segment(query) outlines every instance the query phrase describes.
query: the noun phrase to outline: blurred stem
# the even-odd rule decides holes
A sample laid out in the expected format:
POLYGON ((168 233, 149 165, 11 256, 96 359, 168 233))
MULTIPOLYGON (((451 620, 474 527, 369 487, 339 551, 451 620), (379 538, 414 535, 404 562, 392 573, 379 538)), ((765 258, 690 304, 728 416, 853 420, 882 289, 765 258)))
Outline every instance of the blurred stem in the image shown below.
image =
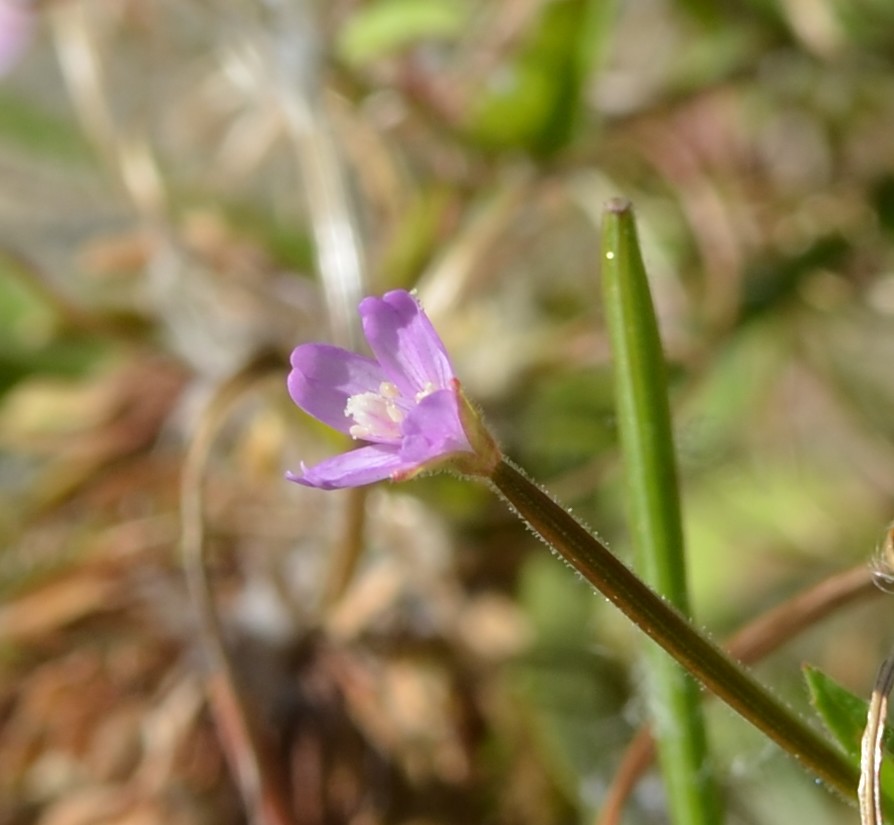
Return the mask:
POLYGON ((331 607, 344 595, 353 579, 364 548, 363 537, 368 489, 364 487, 347 489, 341 501, 343 528, 335 545, 324 589, 323 601, 325 609, 331 607))
MULTIPOLYGON (((612 345, 615 395, 622 456, 625 471, 630 534, 637 566, 645 581, 684 614, 690 615, 681 513, 663 352, 646 274, 638 243, 632 209, 627 202, 611 201, 603 216, 602 273, 604 311, 612 345)), ((697 683, 658 647, 647 647, 648 690, 656 742, 672 821, 682 825, 708 825, 720 821, 720 802, 709 761, 707 739, 697 683)))
POLYGON ((606 546, 521 472, 504 459, 490 478, 491 483, 521 518, 573 568, 710 690, 800 762, 820 780, 848 799, 855 800, 860 771, 843 753, 831 745, 773 696, 742 667, 731 659, 715 644, 704 636, 682 615, 653 591, 608 550, 606 546))
POLYGON ((181 534, 180 541, 181 557, 207 667, 205 689, 223 749, 229 761, 252 825, 295 825, 290 809, 289 795, 277 763, 274 744, 259 723, 257 710, 250 705, 240 685, 234 665, 224 641, 224 635, 205 567, 204 472, 212 451, 215 439, 236 404, 274 369, 281 368, 279 357, 264 354, 219 386, 201 417, 185 456, 180 483, 181 534))

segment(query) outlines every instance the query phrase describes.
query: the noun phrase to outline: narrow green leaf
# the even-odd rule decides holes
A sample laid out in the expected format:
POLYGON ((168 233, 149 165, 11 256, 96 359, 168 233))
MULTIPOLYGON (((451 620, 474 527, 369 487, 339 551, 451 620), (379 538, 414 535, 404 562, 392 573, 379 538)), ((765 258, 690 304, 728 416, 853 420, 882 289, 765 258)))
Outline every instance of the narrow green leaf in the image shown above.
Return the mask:
MULTIPOLYGON (((602 242, 602 275, 604 310, 612 347, 618 428, 625 474, 631 539, 638 569, 646 581, 683 613, 689 614, 681 514, 667 388, 666 370, 656 319, 638 241, 632 209, 627 202, 612 201, 604 212, 602 242)), ((656 738, 673 821, 682 825, 719 822, 719 801, 710 771, 706 736, 697 687, 692 679, 657 648, 650 647, 648 660, 650 692, 656 738)))

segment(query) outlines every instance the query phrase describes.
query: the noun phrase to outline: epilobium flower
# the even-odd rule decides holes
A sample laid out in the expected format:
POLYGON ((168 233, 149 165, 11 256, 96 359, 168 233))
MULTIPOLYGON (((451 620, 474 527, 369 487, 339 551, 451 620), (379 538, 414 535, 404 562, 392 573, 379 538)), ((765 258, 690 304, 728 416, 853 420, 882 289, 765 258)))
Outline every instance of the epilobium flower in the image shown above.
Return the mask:
POLYGON ((360 486, 385 479, 403 480, 435 467, 447 466, 465 474, 489 476, 501 458, 494 441, 463 394, 443 344, 417 300, 406 291, 398 290, 362 300, 359 307, 363 329, 374 359, 325 344, 303 344, 292 352, 288 388, 293 401, 310 415, 365 445, 324 461, 297 474, 289 473, 287 478, 304 485, 326 489, 360 486))

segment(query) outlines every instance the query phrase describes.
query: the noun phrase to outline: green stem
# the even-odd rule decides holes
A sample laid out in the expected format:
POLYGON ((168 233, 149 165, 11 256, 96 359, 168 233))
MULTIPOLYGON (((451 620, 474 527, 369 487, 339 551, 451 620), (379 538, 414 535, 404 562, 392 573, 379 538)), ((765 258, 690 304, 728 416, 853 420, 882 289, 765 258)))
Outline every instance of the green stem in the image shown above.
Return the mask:
MULTIPOLYGON (((684 614, 690 615, 681 513, 663 352, 645 270, 640 252, 632 210, 627 202, 611 201, 603 217, 602 250, 602 276, 604 313, 612 344, 615 394, 621 449, 625 471, 630 532, 637 570, 646 582, 684 614)), ((672 821, 685 825, 712 825, 721 819, 719 798, 709 765, 707 739, 698 688, 690 676, 658 648, 650 645, 647 650, 647 689, 653 712, 653 725, 672 821)))
POLYGON ((833 747, 771 694, 744 669, 704 636, 680 613, 664 601, 621 562, 595 537, 543 491, 504 459, 496 468, 490 478, 492 485, 527 524, 569 564, 641 629, 722 700, 799 761, 819 779, 848 799, 855 800, 860 772, 842 752, 833 747))

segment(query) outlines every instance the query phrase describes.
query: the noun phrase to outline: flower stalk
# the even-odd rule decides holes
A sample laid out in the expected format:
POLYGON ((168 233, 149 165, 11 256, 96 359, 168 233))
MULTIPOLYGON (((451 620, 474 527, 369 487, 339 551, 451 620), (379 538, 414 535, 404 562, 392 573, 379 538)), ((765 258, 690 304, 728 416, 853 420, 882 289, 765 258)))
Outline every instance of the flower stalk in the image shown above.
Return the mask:
POLYGON ((490 483, 520 517, 560 556, 644 632, 718 697, 800 762, 822 782, 848 799, 855 799, 860 771, 842 752, 831 745, 765 689, 753 676, 695 628, 686 618, 654 592, 565 510, 505 458, 490 476, 490 483))

